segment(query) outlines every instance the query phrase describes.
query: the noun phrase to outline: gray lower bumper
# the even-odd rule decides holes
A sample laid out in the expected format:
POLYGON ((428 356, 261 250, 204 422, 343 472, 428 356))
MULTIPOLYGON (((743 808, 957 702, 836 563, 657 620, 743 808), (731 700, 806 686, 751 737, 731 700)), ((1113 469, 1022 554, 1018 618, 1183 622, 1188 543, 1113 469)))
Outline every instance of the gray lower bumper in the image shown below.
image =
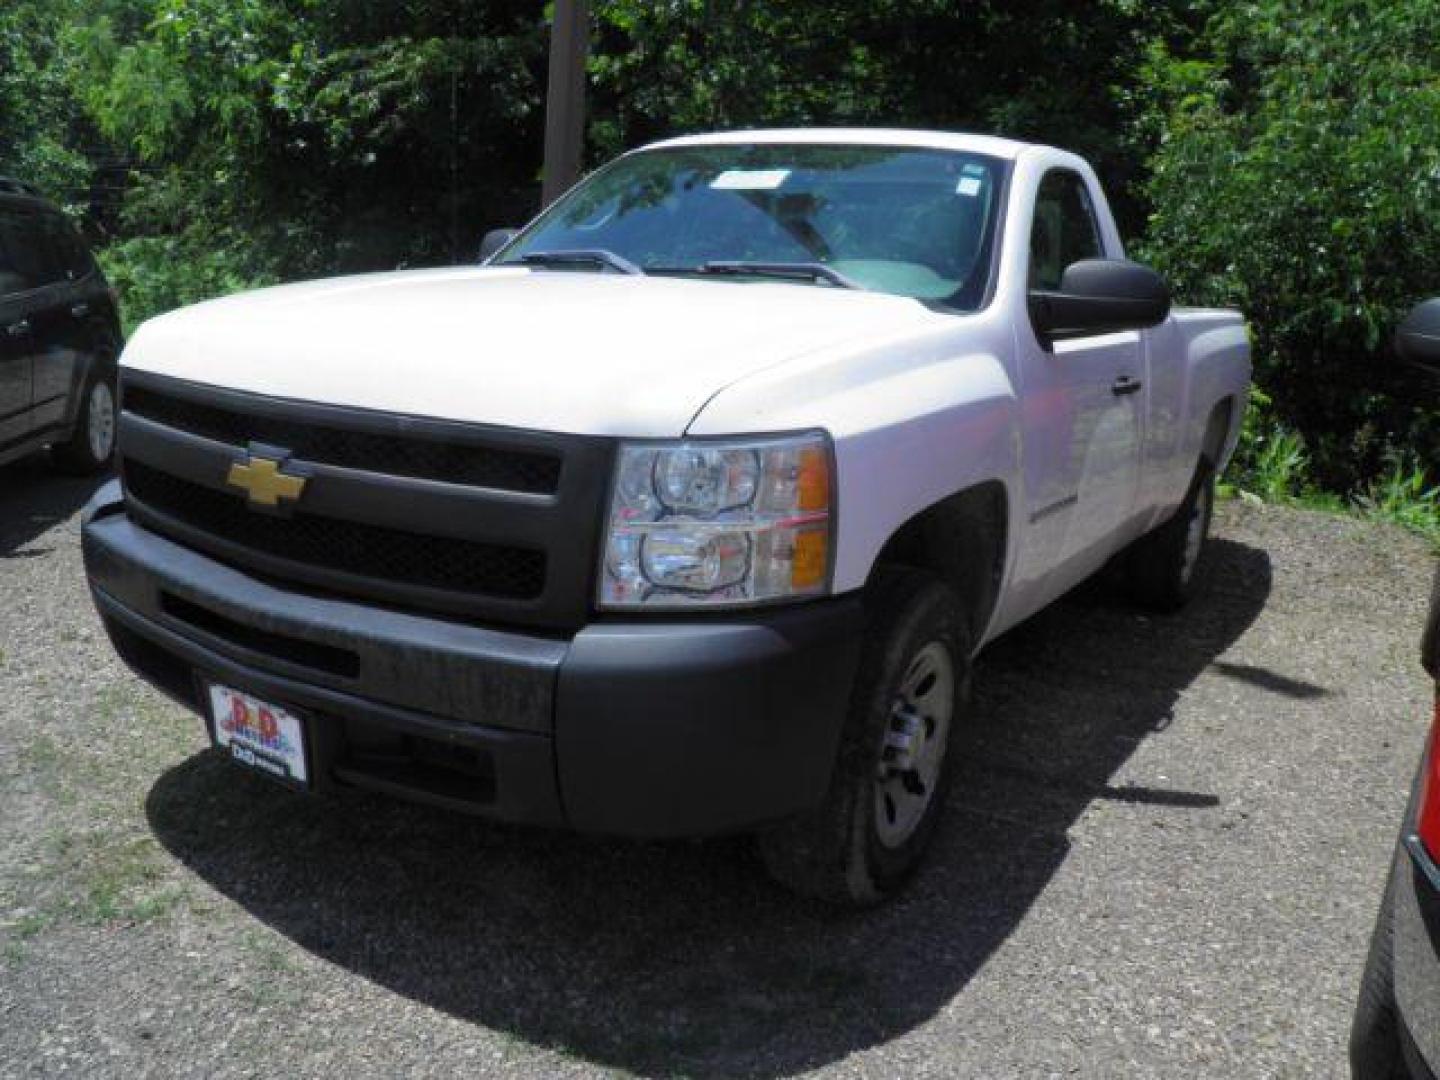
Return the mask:
POLYGON ((252 577, 141 528, 125 515, 116 484, 105 486, 85 514, 83 545, 93 596, 116 647, 140 674, 203 715, 203 680, 223 681, 306 714, 316 783, 366 786, 505 819, 645 836, 695 835, 744 828, 799 812, 819 801, 828 780, 850 691, 861 622, 859 600, 851 597, 718 621, 596 623, 568 639, 503 631, 293 591, 252 577))

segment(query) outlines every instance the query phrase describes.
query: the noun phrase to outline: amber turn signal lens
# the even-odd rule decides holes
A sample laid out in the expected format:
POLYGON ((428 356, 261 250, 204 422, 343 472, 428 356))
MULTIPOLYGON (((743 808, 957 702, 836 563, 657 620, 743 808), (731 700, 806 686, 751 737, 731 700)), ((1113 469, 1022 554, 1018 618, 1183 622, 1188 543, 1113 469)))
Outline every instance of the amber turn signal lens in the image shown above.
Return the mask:
POLYGON ((799 510, 809 512, 829 510, 830 496, 829 462, 824 448, 816 446, 807 446, 800 451, 797 481, 797 506, 799 510))
POLYGON ((827 573, 828 537, 826 529, 813 528, 797 532, 794 538, 791 579, 792 589, 807 590, 823 585, 827 573))

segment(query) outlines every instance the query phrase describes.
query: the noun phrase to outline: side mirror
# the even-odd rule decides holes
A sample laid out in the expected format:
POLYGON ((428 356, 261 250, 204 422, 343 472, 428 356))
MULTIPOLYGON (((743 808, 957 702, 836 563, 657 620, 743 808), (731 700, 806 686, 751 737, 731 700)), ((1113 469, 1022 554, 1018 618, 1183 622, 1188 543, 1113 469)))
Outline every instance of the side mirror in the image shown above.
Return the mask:
POLYGON ((1440 370, 1440 297, 1422 302, 1413 309, 1398 328, 1394 341, 1396 352, 1405 361, 1434 370, 1440 370))
POLYGON ((1037 335, 1050 340, 1149 328, 1161 324, 1170 313, 1171 299, 1169 286, 1159 274, 1139 264, 1123 260, 1089 259, 1075 262, 1064 270, 1058 291, 1032 290, 1029 294, 1029 311, 1037 335))
POLYGON ((519 230, 511 228, 500 228, 488 231, 484 236, 479 251, 479 262, 484 263, 509 243, 518 234, 519 230))

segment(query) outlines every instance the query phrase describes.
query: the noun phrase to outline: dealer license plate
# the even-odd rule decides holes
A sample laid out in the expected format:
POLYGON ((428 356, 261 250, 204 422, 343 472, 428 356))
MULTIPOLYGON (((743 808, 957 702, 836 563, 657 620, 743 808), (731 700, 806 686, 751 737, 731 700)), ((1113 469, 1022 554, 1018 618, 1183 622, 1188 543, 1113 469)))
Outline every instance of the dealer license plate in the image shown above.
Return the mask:
POLYGON ((308 782, 304 726, 300 718, 286 710, 229 687, 213 684, 209 688, 216 744, 238 762, 279 779, 303 785, 308 782))

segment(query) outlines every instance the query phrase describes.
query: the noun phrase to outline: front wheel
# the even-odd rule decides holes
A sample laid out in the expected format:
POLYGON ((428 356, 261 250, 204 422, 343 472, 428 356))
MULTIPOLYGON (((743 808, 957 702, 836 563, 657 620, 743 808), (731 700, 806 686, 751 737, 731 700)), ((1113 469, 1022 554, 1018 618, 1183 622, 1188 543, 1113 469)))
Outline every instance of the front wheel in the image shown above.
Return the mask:
POLYGON ((78 475, 89 475, 107 468, 114 455, 118 423, 115 373, 112 365, 97 365, 88 377, 83 389, 74 430, 69 440, 51 447, 52 461, 63 471, 78 475))
POLYGON ((897 889, 919 865, 936 827, 956 746, 968 736, 966 720, 971 646, 963 612, 953 592, 933 576, 913 569, 882 570, 867 591, 865 635, 850 704, 832 777, 821 806, 760 836, 760 851, 773 877, 798 893, 848 905, 872 904, 897 889))

